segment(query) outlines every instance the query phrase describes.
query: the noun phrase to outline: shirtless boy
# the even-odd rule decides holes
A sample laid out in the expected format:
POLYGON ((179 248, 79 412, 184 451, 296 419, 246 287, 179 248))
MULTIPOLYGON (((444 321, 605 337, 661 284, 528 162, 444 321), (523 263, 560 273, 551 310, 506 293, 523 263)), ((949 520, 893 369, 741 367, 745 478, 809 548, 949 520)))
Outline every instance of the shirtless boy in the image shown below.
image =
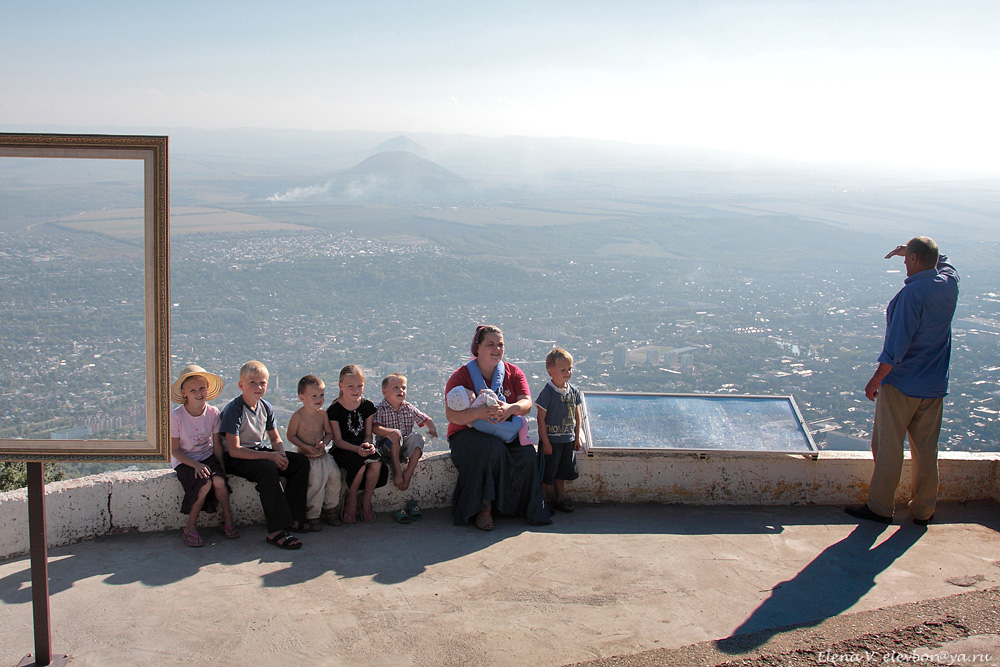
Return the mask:
POLYGON ((342 482, 340 469, 326 449, 334 437, 324 408, 325 396, 325 383, 315 375, 306 375, 298 381, 298 396, 304 405, 291 416, 286 433, 288 440, 296 446, 298 451, 308 457, 310 465, 306 509, 306 517, 312 531, 321 531, 320 518, 324 518, 331 526, 341 526, 341 520, 335 510, 340 500, 342 482))

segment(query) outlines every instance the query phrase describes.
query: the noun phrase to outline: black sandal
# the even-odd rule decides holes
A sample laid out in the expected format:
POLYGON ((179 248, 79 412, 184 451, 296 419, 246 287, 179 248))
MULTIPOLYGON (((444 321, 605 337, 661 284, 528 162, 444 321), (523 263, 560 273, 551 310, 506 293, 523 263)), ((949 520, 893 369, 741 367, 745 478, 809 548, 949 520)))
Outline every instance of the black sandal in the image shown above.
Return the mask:
POLYGON ((566 513, 570 513, 575 510, 575 506, 569 502, 564 500, 553 501, 552 505, 553 509, 566 513))
POLYGON ((282 549, 291 550, 295 550, 302 547, 303 543, 287 531, 283 531, 278 535, 274 537, 267 537, 266 541, 270 544, 282 549))
POLYGON ((309 533, 314 531, 311 525, 307 522, 294 522, 288 530, 295 533, 309 533))

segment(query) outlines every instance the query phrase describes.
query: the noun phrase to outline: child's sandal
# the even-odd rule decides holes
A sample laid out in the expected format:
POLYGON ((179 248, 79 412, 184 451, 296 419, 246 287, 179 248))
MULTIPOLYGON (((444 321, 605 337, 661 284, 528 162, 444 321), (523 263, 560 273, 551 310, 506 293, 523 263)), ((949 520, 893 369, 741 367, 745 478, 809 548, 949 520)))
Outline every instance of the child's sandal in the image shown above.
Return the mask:
POLYGON ((407 524, 411 523, 411 517, 407 514, 406 510, 401 509, 396 511, 391 514, 392 518, 398 523, 403 524, 407 524))
POLYGON ((308 533, 313 532, 311 524, 308 522, 300 522, 296 521, 287 529, 294 533, 308 533))
POLYGON ((284 531, 273 537, 266 537, 266 542, 282 549, 291 550, 296 550, 302 547, 303 543, 286 531, 284 531))
POLYGON ((222 527, 222 531, 226 539, 235 539, 240 537, 240 533, 233 524, 224 524, 222 527))
POLYGON ((552 504, 553 509, 566 513, 570 513, 575 510, 575 506, 569 502, 564 500, 556 500, 552 504))
POLYGON ((417 501, 410 499, 406 505, 406 511, 411 521, 418 521, 422 519, 422 513, 417 501))

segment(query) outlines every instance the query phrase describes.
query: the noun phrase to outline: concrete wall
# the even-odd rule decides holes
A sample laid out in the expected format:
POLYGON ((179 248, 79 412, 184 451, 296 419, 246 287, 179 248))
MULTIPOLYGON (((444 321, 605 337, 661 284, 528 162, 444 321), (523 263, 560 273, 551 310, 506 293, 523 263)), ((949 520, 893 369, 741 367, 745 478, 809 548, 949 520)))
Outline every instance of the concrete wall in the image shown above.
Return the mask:
MULTIPOLYGON (((580 461, 581 478, 571 484, 573 497, 584 502, 647 502, 752 505, 811 503, 829 506, 864 502, 873 468, 872 456, 865 452, 824 452, 817 461, 797 456, 645 454, 640 453, 604 454, 580 461)), ((942 501, 990 498, 998 498, 998 454, 942 453, 939 463, 940 477, 939 497, 942 501)), ((907 455, 896 497, 897 503, 905 503, 910 494, 910 461, 907 455)))
MULTIPOLYGON (((46 490, 47 535, 49 546, 65 545, 88 538, 129 531, 155 531, 181 529, 186 523, 186 515, 181 514, 182 487, 171 470, 110 473, 48 484, 46 490)), ((390 483, 375 493, 374 502, 376 512, 384 512, 401 508, 408 499, 415 498, 426 508, 449 506, 457 474, 446 453, 426 455, 407 492, 400 492, 390 483)), ((27 553, 29 548, 27 498, 26 488, 0 494, 0 559, 27 553)), ((237 525, 263 524, 264 518, 254 485, 241 478, 230 476, 231 504, 237 525)), ((219 526, 222 514, 203 514, 199 519, 200 526, 219 526)))
POLYGON ((998 462, 994 462, 995 466, 993 491, 992 492, 992 497, 1000 503, 1000 461, 996 461, 998 462))
MULTIPOLYGON (((568 486, 572 498, 582 502, 729 504, 750 505, 807 503, 837 505, 864 501, 873 462, 865 452, 824 452, 816 462, 799 456, 767 456, 718 454, 706 456, 636 452, 580 458, 580 478, 568 486)), ((175 530, 184 526, 186 517, 180 513, 181 488, 171 470, 106 474, 51 484, 46 487, 48 544, 56 546, 117 532, 175 530)), ((946 500, 1000 499, 1000 462, 995 454, 949 453, 943 453, 940 462, 940 499, 946 500)), ((449 506, 457 474, 446 452, 425 456, 409 490, 403 494, 390 485, 375 493, 375 510, 381 512, 397 509, 412 497, 428 508, 449 506)), ((29 551, 26 489, 0 494, 0 559, 20 555, 29 551)), ((231 478, 233 511, 238 524, 262 523, 263 517, 253 485, 235 476, 231 478)), ((910 461, 906 459, 896 502, 905 502, 909 494, 910 461)), ((200 525, 219 525, 219 515, 202 515, 200 525)))

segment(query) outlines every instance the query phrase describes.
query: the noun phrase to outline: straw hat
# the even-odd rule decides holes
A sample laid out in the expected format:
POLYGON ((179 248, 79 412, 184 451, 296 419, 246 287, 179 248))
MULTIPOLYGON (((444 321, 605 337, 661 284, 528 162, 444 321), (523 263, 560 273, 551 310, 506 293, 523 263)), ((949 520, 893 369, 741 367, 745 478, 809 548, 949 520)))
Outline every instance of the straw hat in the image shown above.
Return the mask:
POLYGON ((183 404, 185 400, 181 393, 181 386, 186 378, 197 375, 203 377, 208 383, 208 389, 205 401, 209 401, 217 397, 222 393, 224 384, 222 378, 212 373, 207 372, 201 367, 195 364, 191 364, 183 368, 180 372, 178 379, 171 385, 170 392, 170 398, 172 402, 183 404))

